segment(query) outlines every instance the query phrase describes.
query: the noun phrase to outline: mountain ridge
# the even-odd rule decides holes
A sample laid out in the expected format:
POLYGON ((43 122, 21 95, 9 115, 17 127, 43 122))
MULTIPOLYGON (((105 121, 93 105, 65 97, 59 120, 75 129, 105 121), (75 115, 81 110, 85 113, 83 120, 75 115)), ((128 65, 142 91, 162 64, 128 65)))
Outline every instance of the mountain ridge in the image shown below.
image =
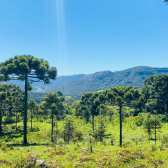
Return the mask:
MULTIPOLYGON (((138 66, 119 71, 112 72, 108 70, 106 71, 101 71, 90 74, 82 74, 65 76, 61 76, 57 77, 55 81, 51 81, 51 83, 47 85, 45 85, 42 83, 37 83, 33 84, 33 91, 29 93, 29 97, 33 98, 37 96, 35 95, 40 95, 38 99, 42 99, 42 97, 44 97, 46 92, 56 92, 60 90, 66 96, 71 96, 76 100, 80 99, 81 95, 85 92, 94 92, 96 91, 108 89, 112 87, 119 86, 125 86, 132 85, 133 87, 138 86, 140 89, 143 84, 145 79, 150 76, 153 75, 168 74, 168 68, 164 67, 163 68, 144 66, 138 66), (43 94, 40 93, 43 92, 43 94)), ((24 87, 24 82, 17 81, 9 81, 8 83, 18 84, 23 90, 24 87)))
POLYGON ((144 80, 148 77, 152 75, 168 74, 168 68, 161 68, 145 66, 137 66, 139 67, 135 67, 120 71, 110 72, 112 71, 102 71, 87 75, 74 81, 69 81, 71 82, 61 84, 56 87, 49 88, 47 91, 56 91, 60 90, 62 91, 64 95, 69 95, 75 98, 79 99, 83 92, 94 92, 100 90, 102 90, 117 86, 125 86, 132 85, 133 87, 138 86, 140 89, 143 84, 144 80))

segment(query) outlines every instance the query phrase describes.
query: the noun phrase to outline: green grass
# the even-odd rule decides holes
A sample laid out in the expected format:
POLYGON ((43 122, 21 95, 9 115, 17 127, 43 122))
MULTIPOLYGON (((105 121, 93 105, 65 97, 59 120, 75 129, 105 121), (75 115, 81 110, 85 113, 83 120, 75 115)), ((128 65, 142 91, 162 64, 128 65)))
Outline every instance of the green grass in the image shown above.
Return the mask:
MULTIPOLYGON (((106 134, 111 133, 114 137, 114 146, 111 146, 110 139, 104 139, 104 143, 98 142, 96 143, 93 138, 92 146, 93 144, 93 153, 90 152, 89 144, 86 138, 82 141, 75 142, 71 141, 70 145, 64 144, 63 146, 51 144, 51 123, 37 122, 33 122, 34 132, 30 132, 30 122, 28 122, 28 126, 29 130, 28 135, 28 145, 21 145, 23 138, 21 133, 15 133, 14 130, 12 135, 7 132, 5 135, 0 137, 0 142, 1 146, 0 151, 0 168, 13 167, 26 167, 32 158, 43 160, 52 167, 63 167, 67 168, 80 167, 90 168, 94 167, 96 168, 105 167, 110 168, 112 167, 117 168, 124 167, 131 168, 135 167, 138 168, 145 167, 149 168, 156 167, 164 168, 168 167, 168 144, 163 143, 164 134, 168 131, 168 124, 164 124, 161 130, 157 134, 157 144, 155 145, 153 139, 149 142, 147 133, 145 131, 142 126, 137 126, 134 117, 126 119, 123 123, 123 146, 121 149, 119 146, 119 119, 117 116, 112 119, 113 122, 111 124, 105 117, 105 124, 107 127, 106 134), (81 148, 85 148, 86 150, 81 150, 81 148)), ((92 133, 92 128, 91 124, 86 124, 83 120, 74 118, 74 126, 75 130, 80 129, 83 133, 83 137, 86 137, 87 135, 92 133)), ((58 121, 58 130, 63 130, 63 121, 58 121)), ((95 117, 95 128, 97 129, 99 121, 101 117, 95 117)), ((12 125, 7 125, 6 131, 7 130, 13 131, 11 129, 12 125)), ((23 123, 21 121, 18 126, 22 127, 23 123)))
POLYGON ((2 168, 9 167, 14 167, 21 162, 21 158, 25 161, 29 159, 31 155, 32 156, 36 157, 41 160, 45 160, 52 167, 63 167, 67 168, 76 167, 131 167, 137 167, 135 166, 144 167, 167 167, 168 165, 167 157, 168 149, 165 147, 163 151, 161 151, 158 145, 155 150, 150 146, 142 146, 122 148, 110 146, 103 146, 99 144, 96 146, 94 146, 93 153, 90 153, 90 151, 82 151, 80 147, 87 147, 84 145, 76 145, 72 144, 70 145, 66 145, 62 147, 56 146, 58 147, 47 145, 42 146, 12 147, 8 147, 4 150, 1 150, 0 155, 0 165, 2 168))

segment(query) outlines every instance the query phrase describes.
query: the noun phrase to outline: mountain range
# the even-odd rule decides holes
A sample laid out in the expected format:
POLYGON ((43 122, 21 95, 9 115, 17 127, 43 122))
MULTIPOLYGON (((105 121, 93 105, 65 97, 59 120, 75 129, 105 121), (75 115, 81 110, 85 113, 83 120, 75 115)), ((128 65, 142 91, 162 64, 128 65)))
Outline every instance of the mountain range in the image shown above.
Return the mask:
POLYGON ((140 88, 142 87, 146 78, 152 75, 168 74, 168 68, 156 68, 144 66, 137 66, 139 67, 135 67, 128 69, 120 71, 113 72, 109 71, 105 71, 97 72, 69 82, 63 83, 60 85, 52 87, 49 87, 47 91, 51 91, 55 92, 59 90, 61 90, 62 91, 64 95, 69 95, 76 99, 80 99, 81 96, 83 92, 93 92, 101 90, 105 90, 105 89, 117 86, 125 86, 132 85, 133 87, 137 86, 140 88))
MULTIPOLYGON (((29 93, 29 98, 33 98, 36 96, 41 95, 39 99, 40 99, 45 96, 45 92, 56 92, 60 90, 66 96, 71 96, 76 100, 80 99, 81 96, 83 92, 93 92, 117 86, 125 86, 132 85, 133 87, 137 86, 140 88, 142 87, 145 79, 150 76, 153 75, 168 74, 168 68, 159 68, 144 66, 137 66, 139 67, 135 67, 128 69, 120 71, 113 72, 109 71, 104 71, 98 72, 91 74, 85 75, 87 74, 83 74, 68 76, 61 76, 57 77, 55 81, 51 81, 51 83, 47 85, 45 85, 42 83, 34 83, 33 86, 33 91, 29 93)), ((24 82, 16 81, 10 81, 7 83, 12 83, 18 85, 23 89, 24 87, 24 82)))

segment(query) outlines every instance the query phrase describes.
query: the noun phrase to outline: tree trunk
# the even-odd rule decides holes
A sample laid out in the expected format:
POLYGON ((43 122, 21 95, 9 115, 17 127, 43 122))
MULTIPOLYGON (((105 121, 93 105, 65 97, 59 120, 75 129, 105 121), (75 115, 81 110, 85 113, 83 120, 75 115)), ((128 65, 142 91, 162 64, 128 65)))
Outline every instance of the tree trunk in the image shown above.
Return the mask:
POLYGON ((92 141, 90 136, 90 152, 92 153, 93 152, 92 147, 92 141))
POLYGON ((0 108, 0 135, 2 135, 2 112, 0 108))
POLYGON ((64 120, 63 118, 63 122, 64 132, 64 143, 66 139, 65 136, 65 125, 64 120))
POLYGON ((156 144, 156 122, 155 124, 155 146, 156 144))
POLYGON ((9 116, 8 120, 9 118, 9 123, 11 123, 11 119, 12 109, 10 107, 9 111, 9 115, 8 118, 9 116))
MULTIPOLYGON (((168 77, 167 79, 167 95, 168 93, 168 77)), ((167 103, 167 115, 168 113, 168 100, 165 101, 167 101, 166 105, 167 103)))
POLYGON ((120 104, 120 147, 122 147, 122 104, 120 104))
POLYGON ((16 121, 20 122, 20 119, 18 114, 18 120, 16 121))
POLYGON ((52 126, 51 137, 51 141, 53 144, 53 106, 52 108, 52 126))
POLYGON ((142 111, 142 105, 140 105, 140 114, 142 111))
POLYGON ((16 132, 17 130, 17 110, 16 112, 16 132))
POLYGON ((92 128, 94 131, 94 114, 92 114, 92 128))
POLYGON ((27 72, 25 75, 25 98, 24 102, 25 100, 24 104, 25 102, 25 106, 24 109, 25 107, 24 116, 24 130, 23 143, 26 144, 27 144, 27 72))
POLYGON ((38 114, 38 110, 37 108, 37 113, 36 117, 37 119, 37 123, 39 120, 38 114))
POLYGON ((68 128, 68 143, 69 145, 70 135, 70 130, 68 128))
POLYGON ((32 108, 31 110, 31 132, 32 130, 32 108))
POLYGON ((56 121, 56 146, 57 144, 57 135, 58 137, 57 133, 58 135, 57 128, 58 124, 57 126, 57 119, 56 121))

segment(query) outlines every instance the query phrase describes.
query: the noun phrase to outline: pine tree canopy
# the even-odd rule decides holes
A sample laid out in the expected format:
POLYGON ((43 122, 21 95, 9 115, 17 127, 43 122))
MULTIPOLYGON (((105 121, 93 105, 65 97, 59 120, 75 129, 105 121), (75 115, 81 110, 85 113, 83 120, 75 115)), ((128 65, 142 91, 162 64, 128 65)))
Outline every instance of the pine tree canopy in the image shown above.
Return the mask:
POLYGON ((42 59, 35 58, 34 56, 28 55, 19 55, 21 56, 16 56, 7 60, 4 62, 0 63, 0 81, 16 80, 20 80, 24 81, 25 80, 25 76, 27 73, 28 81, 29 82, 42 82, 46 83, 46 84, 50 82, 50 79, 55 79, 57 75, 57 69, 54 67, 50 67, 48 62, 42 59))

